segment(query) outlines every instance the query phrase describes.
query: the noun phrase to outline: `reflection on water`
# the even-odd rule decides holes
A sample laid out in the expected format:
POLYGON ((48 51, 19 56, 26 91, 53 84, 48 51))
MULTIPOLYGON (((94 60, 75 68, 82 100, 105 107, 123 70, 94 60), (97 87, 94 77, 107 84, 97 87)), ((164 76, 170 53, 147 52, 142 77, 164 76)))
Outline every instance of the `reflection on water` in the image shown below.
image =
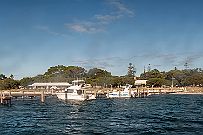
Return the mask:
POLYGON ((47 98, 45 103, 40 103, 39 99, 25 100, 13 100, 13 103, 11 107, 0 106, 0 134, 8 135, 21 134, 19 135, 40 134, 49 134, 53 135, 60 134, 128 134, 183 134, 193 135, 202 134, 203 130, 203 95, 159 95, 147 98, 131 99, 103 99, 81 102, 77 102, 71 101, 67 102, 61 101, 53 97, 47 98))

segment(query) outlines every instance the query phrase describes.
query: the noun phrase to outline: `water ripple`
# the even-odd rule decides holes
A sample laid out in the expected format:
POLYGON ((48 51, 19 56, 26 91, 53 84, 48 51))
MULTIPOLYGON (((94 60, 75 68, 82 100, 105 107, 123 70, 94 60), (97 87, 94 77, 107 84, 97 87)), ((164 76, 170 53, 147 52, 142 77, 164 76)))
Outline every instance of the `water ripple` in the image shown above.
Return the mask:
POLYGON ((68 134, 89 134, 87 135, 96 134, 118 134, 122 135, 137 134, 148 134, 146 135, 162 134, 166 135, 177 134, 200 135, 203 131, 203 95, 159 95, 157 96, 152 96, 147 98, 131 99, 103 99, 81 102, 64 102, 52 97, 47 98, 45 103, 40 103, 38 99, 30 100, 14 100, 11 107, 0 106, 0 134, 9 135, 44 135, 51 134, 49 135, 68 134))

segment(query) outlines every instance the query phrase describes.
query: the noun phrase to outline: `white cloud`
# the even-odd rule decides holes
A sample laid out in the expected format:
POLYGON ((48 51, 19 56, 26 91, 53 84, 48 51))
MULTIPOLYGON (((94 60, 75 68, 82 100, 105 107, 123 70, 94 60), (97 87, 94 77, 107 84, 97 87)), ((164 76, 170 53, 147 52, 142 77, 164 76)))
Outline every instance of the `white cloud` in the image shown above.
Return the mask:
POLYGON ((116 67, 118 64, 118 62, 120 67, 122 65, 120 65, 121 63, 125 65, 124 63, 128 62, 129 60, 128 58, 114 57, 104 57, 106 58, 101 58, 85 59, 81 59, 72 61, 73 63, 81 65, 81 66, 89 68, 98 67, 105 69, 116 67))
POLYGON ((179 62, 177 62, 178 67, 179 66, 183 66, 187 63, 188 66, 191 66, 200 59, 203 58, 203 56, 202 52, 196 53, 198 52, 194 53, 188 53, 190 54, 186 56, 184 55, 180 55, 182 56, 180 60, 179 58, 179 62))
POLYGON ((100 26, 96 23, 90 22, 80 22, 82 23, 77 23, 65 24, 66 27, 76 32, 87 33, 95 33, 100 32, 105 30, 101 27, 103 26, 100 26))
POLYGON ((100 22, 98 23, 104 24, 108 24, 116 20, 121 18, 123 16, 121 15, 112 15, 106 14, 108 15, 95 15, 95 18, 100 22))
POLYGON ((109 4, 114 6, 114 7, 118 9, 117 13, 118 12, 120 14, 128 14, 130 16, 134 16, 134 12, 130 9, 124 4, 120 1, 122 0, 108 0, 109 4))
POLYGON ((123 4, 119 1, 118 0, 114 0, 112 1, 108 1, 107 4, 113 6, 114 8, 115 9, 111 9, 109 14, 97 14, 93 16, 93 17, 88 20, 84 20, 79 22, 67 23, 65 25, 67 28, 76 32, 85 33, 93 33, 104 32, 107 25, 119 20, 123 18, 127 13, 127 17, 132 17, 134 16, 134 12, 128 8, 123 4))
POLYGON ((70 28, 78 32, 88 32, 88 28, 83 25, 79 24, 73 24, 68 26, 70 27, 70 28))
POLYGON ((44 31, 52 35, 57 36, 61 36, 65 37, 68 36, 68 35, 61 33, 53 31, 48 27, 46 26, 36 26, 35 28, 39 30, 44 31))

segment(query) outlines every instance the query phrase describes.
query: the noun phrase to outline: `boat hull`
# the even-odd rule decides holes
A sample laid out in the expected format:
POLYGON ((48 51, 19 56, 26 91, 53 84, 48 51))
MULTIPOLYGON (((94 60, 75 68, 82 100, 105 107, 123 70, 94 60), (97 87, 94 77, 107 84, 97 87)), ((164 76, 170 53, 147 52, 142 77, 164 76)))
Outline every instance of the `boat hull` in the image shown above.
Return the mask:
POLYGON ((111 98, 130 98, 131 96, 132 95, 128 93, 130 92, 119 92, 121 93, 117 92, 111 92, 113 93, 109 93, 108 97, 111 98))
POLYGON ((78 95, 70 93, 56 93, 57 98, 63 100, 80 100, 78 101, 91 100, 96 99, 95 96, 91 95, 87 95, 85 98, 84 94, 80 95, 78 95))

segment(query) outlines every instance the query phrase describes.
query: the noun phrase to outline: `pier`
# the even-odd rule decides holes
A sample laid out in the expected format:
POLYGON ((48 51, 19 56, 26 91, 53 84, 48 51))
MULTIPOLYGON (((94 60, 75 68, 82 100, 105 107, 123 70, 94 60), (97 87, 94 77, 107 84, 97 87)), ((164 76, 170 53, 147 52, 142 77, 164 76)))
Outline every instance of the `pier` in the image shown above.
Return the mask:
POLYGON ((6 94, 1 91, 0 96, 0 104, 2 105, 6 105, 11 106, 11 96, 9 95, 4 95, 6 94))
POLYGON ((40 97, 40 101, 43 103, 45 102, 46 96, 50 96, 53 95, 53 91, 41 90, 36 90, 38 89, 34 90, 24 89, 22 90, 19 89, 15 90, 1 90, 0 96, 1 104, 4 105, 9 105, 10 107, 12 98, 20 98, 24 99, 26 97, 32 98, 35 97, 40 97))
MULTIPOLYGON (((39 97, 40 100, 43 104, 45 101, 47 96, 51 96, 56 95, 54 94, 61 91, 64 89, 59 90, 55 90, 37 89, 16 89, 14 90, 1 90, 0 97, 2 106, 3 105, 11 105, 11 102, 12 98, 19 98, 19 97, 23 99, 26 97, 32 98, 35 97, 39 97)), ((143 98, 152 95, 162 94, 166 94, 179 93, 184 91, 184 89, 182 88, 151 88, 143 87, 140 87, 136 88, 131 88, 129 91, 129 96, 130 94, 132 98, 143 98)), ((87 88, 84 90, 84 94, 92 94, 97 98, 109 98, 109 93, 114 91, 118 91, 119 93, 124 89, 120 88, 113 88, 115 89, 109 88, 87 88)))
MULTIPOLYGON (((131 97, 134 98, 142 98, 152 95, 169 94, 181 92, 185 89, 181 88, 150 88, 144 87, 140 87, 138 88, 132 88, 129 90, 129 94, 131 94, 131 97)), ((120 88, 113 89, 111 88, 90 88, 86 90, 86 93, 91 94, 95 94, 96 97, 101 98, 109 98, 109 96, 108 96, 110 92, 116 91, 120 92, 123 90, 120 88)))

